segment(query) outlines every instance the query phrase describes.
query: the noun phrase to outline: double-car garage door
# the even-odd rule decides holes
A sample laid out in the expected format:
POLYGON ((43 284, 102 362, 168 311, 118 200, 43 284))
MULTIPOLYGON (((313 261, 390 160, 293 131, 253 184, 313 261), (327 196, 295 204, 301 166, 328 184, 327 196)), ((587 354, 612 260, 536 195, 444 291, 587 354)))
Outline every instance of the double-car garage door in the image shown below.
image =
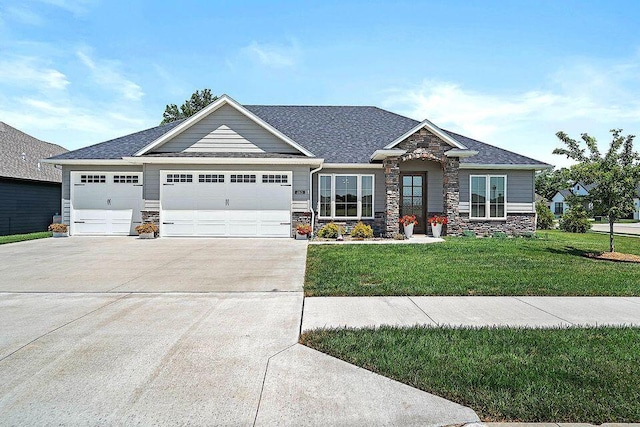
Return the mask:
POLYGON ((268 172, 186 171, 182 172, 170 171, 162 171, 160 176, 161 184, 161 235, 166 236, 222 236, 239 237, 248 236, 271 237, 289 237, 291 228, 290 214, 292 191, 291 183, 292 177, 290 172, 268 172))
MULTIPOLYGON (((288 171, 160 171, 160 236, 290 237, 291 223, 292 173, 288 171)), ((143 172, 71 172, 71 234, 76 235, 124 235, 135 234, 134 228, 141 223, 141 212, 143 205, 143 172)))

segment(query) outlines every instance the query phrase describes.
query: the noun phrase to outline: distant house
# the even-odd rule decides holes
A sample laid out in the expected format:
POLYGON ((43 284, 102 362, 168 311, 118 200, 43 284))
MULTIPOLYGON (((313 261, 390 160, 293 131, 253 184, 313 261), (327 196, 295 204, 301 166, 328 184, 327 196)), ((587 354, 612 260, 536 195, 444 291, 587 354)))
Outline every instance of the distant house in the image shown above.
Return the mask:
POLYGON ((570 207, 568 201, 569 198, 574 195, 571 190, 565 189, 567 190, 559 190, 553 197, 550 202, 550 208, 553 214, 557 216, 561 216, 568 211, 570 207))
POLYGON ((637 191, 636 196, 634 199, 634 205, 635 209, 633 215, 633 219, 638 220, 640 220, 640 183, 637 188, 637 191))
POLYGON ((39 140, 16 129, 0 121, 0 235, 19 234, 40 231, 45 231, 52 220, 53 215, 60 212, 60 207, 62 172, 51 164, 41 162, 41 160, 69 151, 59 146, 39 140))

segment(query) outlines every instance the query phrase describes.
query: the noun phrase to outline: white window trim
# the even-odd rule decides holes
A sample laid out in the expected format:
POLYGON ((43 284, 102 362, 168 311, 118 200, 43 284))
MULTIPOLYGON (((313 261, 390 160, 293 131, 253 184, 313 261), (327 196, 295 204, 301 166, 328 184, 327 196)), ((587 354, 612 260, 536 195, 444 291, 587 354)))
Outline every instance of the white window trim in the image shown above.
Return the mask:
POLYGON ((317 182, 317 205, 318 219, 341 220, 350 220, 375 219, 375 174, 336 173, 332 174, 319 174, 317 182), (357 177, 357 216, 352 217, 342 216, 336 216, 335 191, 335 176, 353 176, 357 177), (320 186, 322 177, 331 177, 331 216, 324 216, 320 215, 320 206, 321 190, 320 186), (362 216, 362 177, 371 177, 372 181, 372 216, 362 216))
POLYGON ((506 220, 507 216, 508 198, 507 175, 470 175, 469 180, 469 218, 473 220, 506 220), (504 217, 490 217, 490 178, 504 178, 504 188, 505 192, 504 199, 504 217), (473 209, 472 202, 472 182, 475 177, 486 178, 485 195, 485 208, 486 216, 480 217, 472 216, 473 209))

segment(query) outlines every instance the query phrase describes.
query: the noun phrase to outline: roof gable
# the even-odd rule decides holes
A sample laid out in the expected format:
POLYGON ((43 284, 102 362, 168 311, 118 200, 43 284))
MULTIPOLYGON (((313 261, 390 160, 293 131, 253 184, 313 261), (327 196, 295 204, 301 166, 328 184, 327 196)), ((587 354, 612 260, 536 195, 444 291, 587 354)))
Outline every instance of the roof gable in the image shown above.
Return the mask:
MULTIPOLYGON (((189 135, 190 131, 197 135, 198 131, 196 127, 200 123, 215 115, 221 111, 227 111, 234 110, 256 125, 256 127, 261 129, 295 150, 309 157, 313 157, 312 153, 278 130, 226 95, 221 97, 196 114, 186 119, 168 132, 162 135, 140 150, 133 154, 139 156, 152 152, 160 152, 165 151, 174 152, 184 144, 188 144, 193 135, 189 135), (176 139, 179 142, 173 146, 170 145, 168 150, 163 150, 164 145, 174 143, 176 139), (180 137, 185 138, 180 141, 180 137)), ((228 151, 236 151, 224 146, 224 142, 220 139, 213 138, 209 143, 198 140, 193 143, 201 142, 200 146, 195 147, 194 150, 216 149, 220 149, 228 151)), ((249 141, 244 138, 239 138, 244 141, 240 143, 246 146, 249 141)))
POLYGON ((409 130, 404 134, 398 137, 393 141, 384 147, 386 149, 391 149, 395 147, 407 138, 424 128, 428 130, 449 145, 455 148, 463 150, 468 149, 450 134, 443 131, 437 126, 428 120, 426 119, 413 128, 409 130))

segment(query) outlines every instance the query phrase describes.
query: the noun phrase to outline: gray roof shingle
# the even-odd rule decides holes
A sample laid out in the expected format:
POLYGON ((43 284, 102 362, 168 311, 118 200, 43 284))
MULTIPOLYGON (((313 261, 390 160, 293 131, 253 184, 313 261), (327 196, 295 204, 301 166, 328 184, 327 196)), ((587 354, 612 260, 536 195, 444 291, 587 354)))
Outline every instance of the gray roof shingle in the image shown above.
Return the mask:
POLYGON ((42 141, 27 134, 0 121, 0 177, 49 182, 61 182, 63 173, 52 164, 39 162, 43 159, 66 152, 67 150, 58 145, 42 141))
MULTIPOLYGON (((368 163, 374 151, 382 148, 419 124, 418 121, 372 106, 286 106, 244 105, 247 109, 309 151, 329 163, 368 163)), ((60 155, 53 159, 117 159, 132 155, 178 125, 181 121, 177 121, 60 155)), ((544 163, 452 132, 445 131, 470 149, 479 151, 478 155, 460 161, 466 163, 499 164, 542 164, 544 163)))

